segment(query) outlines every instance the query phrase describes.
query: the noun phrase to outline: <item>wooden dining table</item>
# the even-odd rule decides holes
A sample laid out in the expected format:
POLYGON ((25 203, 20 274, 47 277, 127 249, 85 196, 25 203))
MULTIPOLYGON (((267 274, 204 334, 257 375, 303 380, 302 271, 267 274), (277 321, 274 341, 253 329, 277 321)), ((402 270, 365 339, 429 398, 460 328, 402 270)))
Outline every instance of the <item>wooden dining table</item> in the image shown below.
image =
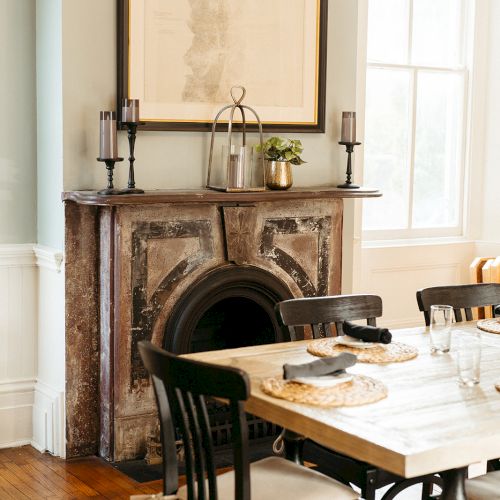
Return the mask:
POLYGON ((500 393, 495 388, 495 384, 500 382, 500 335, 482 332, 481 380, 475 387, 461 387, 457 380, 456 355, 456 340, 462 331, 477 331, 476 322, 464 322, 453 325, 451 352, 444 354, 431 354, 428 327, 392 330, 394 340, 416 346, 419 352, 417 357, 409 361, 384 364, 358 363, 347 371, 353 373, 367 375, 382 381, 388 388, 388 397, 375 403, 359 406, 326 408, 291 402, 266 395, 260 388, 263 378, 282 375, 284 363, 303 363, 316 359, 305 350, 311 340, 305 340, 191 354, 186 356, 201 361, 240 368, 248 373, 251 383, 251 394, 245 405, 247 411, 339 452, 367 462, 403 477, 408 478, 439 472, 444 480, 442 499, 465 499, 464 484, 468 465, 500 457, 500 393))

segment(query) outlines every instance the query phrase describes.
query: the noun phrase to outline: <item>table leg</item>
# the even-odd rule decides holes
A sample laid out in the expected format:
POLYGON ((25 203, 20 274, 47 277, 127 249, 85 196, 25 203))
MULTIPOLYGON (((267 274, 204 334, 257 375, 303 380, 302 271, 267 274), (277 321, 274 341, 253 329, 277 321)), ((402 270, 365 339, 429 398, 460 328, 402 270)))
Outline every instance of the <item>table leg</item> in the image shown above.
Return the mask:
POLYGON ((301 435, 295 433, 289 430, 285 430, 283 435, 285 454, 285 458, 298 464, 303 466, 303 450, 305 438, 301 435))
POLYGON ((465 480, 467 476, 467 467, 444 471, 439 473, 443 480, 443 490, 439 500, 467 500, 465 492, 465 480))

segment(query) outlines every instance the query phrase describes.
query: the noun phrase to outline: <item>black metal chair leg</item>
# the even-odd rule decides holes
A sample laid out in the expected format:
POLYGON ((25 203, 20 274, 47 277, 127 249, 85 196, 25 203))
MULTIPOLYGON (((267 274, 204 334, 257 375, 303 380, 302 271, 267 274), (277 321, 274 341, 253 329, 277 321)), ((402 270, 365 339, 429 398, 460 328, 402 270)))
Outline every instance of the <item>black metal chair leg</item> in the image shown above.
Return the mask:
POLYGON ((361 490, 361 494, 363 499, 368 500, 375 500, 375 496, 377 487, 377 483, 376 478, 377 471, 376 469, 370 470, 366 472, 366 476, 365 477, 366 481, 361 490))
POLYGON ((298 464, 303 466, 303 450, 305 439, 304 437, 289 430, 284 430, 283 436, 285 453, 285 458, 298 464))

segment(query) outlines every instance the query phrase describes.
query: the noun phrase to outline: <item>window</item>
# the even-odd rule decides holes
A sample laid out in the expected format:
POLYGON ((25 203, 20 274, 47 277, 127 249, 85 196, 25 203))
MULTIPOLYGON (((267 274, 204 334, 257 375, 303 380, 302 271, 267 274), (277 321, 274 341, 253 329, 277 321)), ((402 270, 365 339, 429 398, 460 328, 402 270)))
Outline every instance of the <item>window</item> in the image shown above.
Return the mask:
POLYGON ((363 227, 366 239, 386 239, 458 235, 462 233, 463 194, 468 94, 467 20, 470 7, 470 0, 369 0, 368 26, 364 168, 364 185, 377 187, 384 193, 382 198, 364 201, 363 227))

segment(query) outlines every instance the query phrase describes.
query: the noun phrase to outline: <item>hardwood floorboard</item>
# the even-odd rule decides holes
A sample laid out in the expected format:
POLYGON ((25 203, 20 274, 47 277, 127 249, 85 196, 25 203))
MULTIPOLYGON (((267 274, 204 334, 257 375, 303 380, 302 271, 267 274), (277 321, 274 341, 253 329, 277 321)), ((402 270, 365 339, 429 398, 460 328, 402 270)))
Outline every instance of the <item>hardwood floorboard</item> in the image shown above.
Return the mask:
POLYGON ((138 483, 114 468, 103 460, 97 457, 91 457, 79 459, 63 460, 44 453, 40 453, 29 446, 25 446, 20 448, 0 449, 0 500, 7 500, 37 499, 52 500, 82 499, 91 497, 95 500, 102 499, 126 499, 135 494, 151 494, 160 492, 162 488, 162 480, 145 483, 138 483))

